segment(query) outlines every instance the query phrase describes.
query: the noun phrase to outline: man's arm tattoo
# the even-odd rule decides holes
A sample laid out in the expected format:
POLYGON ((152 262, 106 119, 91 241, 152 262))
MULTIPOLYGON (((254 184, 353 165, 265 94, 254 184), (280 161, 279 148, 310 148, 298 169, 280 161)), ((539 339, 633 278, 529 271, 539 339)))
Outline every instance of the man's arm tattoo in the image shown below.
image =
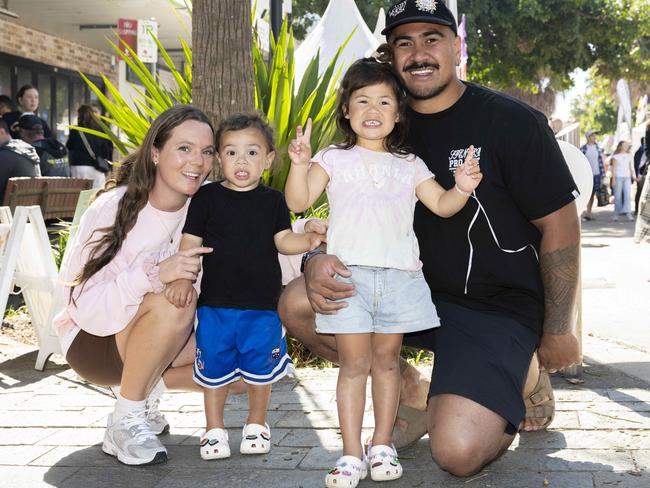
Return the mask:
POLYGON ((543 332, 553 334, 564 334, 572 331, 575 313, 579 275, 579 243, 565 248, 546 253, 540 256, 540 270, 545 292, 545 315, 543 332))

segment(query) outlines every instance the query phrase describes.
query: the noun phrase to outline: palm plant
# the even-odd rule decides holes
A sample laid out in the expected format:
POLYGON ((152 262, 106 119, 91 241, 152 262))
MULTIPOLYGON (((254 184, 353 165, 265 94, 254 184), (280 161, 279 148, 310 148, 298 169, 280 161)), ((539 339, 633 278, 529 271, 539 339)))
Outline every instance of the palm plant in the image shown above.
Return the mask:
POLYGON ((319 51, 310 61, 299 85, 296 84, 295 75, 294 38, 292 29, 285 18, 277 42, 271 35, 270 44, 270 62, 266 63, 257 34, 257 29, 254 30, 253 61, 255 84, 255 108, 265 114, 270 124, 274 127, 279 163, 274 171, 265 176, 265 182, 270 186, 281 190, 284 188, 289 168, 289 161, 286 151, 288 144, 295 136, 295 130, 298 125, 304 126, 309 117, 313 121, 311 141, 312 150, 316 151, 332 142, 336 135, 337 130, 335 121, 336 87, 342 68, 336 69, 338 58, 351 37, 351 33, 329 64, 321 76, 318 72, 319 64, 319 51))
MULTIPOLYGON (((319 56, 318 51, 309 63, 300 84, 295 83, 294 36, 286 17, 277 42, 271 35, 269 61, 265 60, 256 28, 254 29, 253 58, 255 85, 255 108, 264 114, 275 131, 277 159, 274 171, 264 174, 264 180, 267 185, 280 190, 284 188, 289 168, 287 145, 295 135, 296 126, 305 124, 309 117, 313 122, 311 145, 314 152, 327 145, 336 137, 335 111, 336 85, 342 68, 335 69, 339 56, 352 34, 347 39, 322 74, 318 74, 319 56)), ((192 50, 186 42, 181 40, 184 58, 184 69, 180 71, 158 39, 154 38, 161 56, 176 82, 176 87, 170 88, 164 85, 156 75, 151 73, 147 67, 130 47, 120 40, 118 44, 106 39, 119 57, 124 60, 139 80, 143 89, 136 88, 139 97, 135 99, 135 110, 131 107, 107 77, 101 76, 109 96, 85 76, 81 75, 106 109, 107 114, 100 118, 101 131, 72 126, 76 129, 110 139, 122 155, 139 146, 152 120, 160 113, 178 103, 190 103, 192 99, 192 50), (119 139, 110 129, 111 125, 117 127, 124 135, 119 139)), ((322 198, 315 206, 323 204, 322 198)))

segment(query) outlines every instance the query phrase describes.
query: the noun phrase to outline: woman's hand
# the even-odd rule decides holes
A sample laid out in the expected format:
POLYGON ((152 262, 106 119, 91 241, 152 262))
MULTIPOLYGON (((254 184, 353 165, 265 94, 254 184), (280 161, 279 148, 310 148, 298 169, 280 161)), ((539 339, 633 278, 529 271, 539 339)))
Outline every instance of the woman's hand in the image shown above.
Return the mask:
POLYGON ((310 142, 312 126, 312 120, 308 118, 304 133, 301 126, 296 127, 296 138, 292 140, 288 147, 288 154, 293 165, 306 165, 310 162, 312 154, 311 153, 311 146, 310 142))
POLYGON ((208 247, 197 247, 188 250, 180 251, 170 257, 159 263, 159 275, 160 281, 164 284, 170 283, 179 279, 184 279, 192 281, 196 280, 201 268, 201 263, 200 261, 201 255, 212 252, 213 249, 208 247))
POLYGON ((454 174, 455 182, 458 188, 465 193, 471 194, 479 184, 483 176, 480 170, 479 161, 474 156, 474 146, 470 146, 463 164, 457 168, 454 174))

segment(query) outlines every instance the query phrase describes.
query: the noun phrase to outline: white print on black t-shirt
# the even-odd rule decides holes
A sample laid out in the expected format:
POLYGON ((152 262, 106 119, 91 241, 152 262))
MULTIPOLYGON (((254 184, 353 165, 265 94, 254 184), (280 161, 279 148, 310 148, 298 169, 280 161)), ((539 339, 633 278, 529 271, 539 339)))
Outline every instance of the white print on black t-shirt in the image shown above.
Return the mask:
MULTIPOLYGON (((469 148, 462 148, 460 149, 451 149, 449 157, 449 172, 454 173, 457 167, 461 166, 465 160, 469 148)), ((475 147, 474 150, 474 157, 480 162, 481 151, 481 147, 475 147)))

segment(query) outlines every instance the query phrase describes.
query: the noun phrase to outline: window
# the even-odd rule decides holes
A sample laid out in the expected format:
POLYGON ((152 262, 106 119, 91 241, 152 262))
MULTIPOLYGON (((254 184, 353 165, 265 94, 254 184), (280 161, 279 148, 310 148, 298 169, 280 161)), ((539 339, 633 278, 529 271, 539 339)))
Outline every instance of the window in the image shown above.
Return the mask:
MULTIPOLYGON (((32 61, 23 58, 0 52, 0 93, 10 96, 16 102, 15 97, 19 88, 27 83, 36 86, 39 92, 39 115, 47 121, 52 130, 52 135, 64 143, 68 135, 69 131, 68 125, 75 123, 77 110, 82 103, 90 103, 97 101, 97 97, 91 93, 78 73, 32 61)), ((89 76, 90 80, 103 90, 104 86, 102 79, 98 76, 89 76)))
POLYGON ((70 98, 68 78, 57 76, 56 79, 56 96, 55 127, 52 128, 53 136, 57 138, 60 142, 65 142, 69 132, 70 118, 70 98))
POLYGON ((12 92, 11 85, 11 71, 9 66, 4 66, 0 65, 0 93, 9 96, 13 100, 15 94, 12 92))
POLYGON ((52 104, 51 89, 51 75, 39 73, 37 79, 37 87, 39 94, 39 100, 38 115, 50 124, 51 117, 50 116, 52 104))

